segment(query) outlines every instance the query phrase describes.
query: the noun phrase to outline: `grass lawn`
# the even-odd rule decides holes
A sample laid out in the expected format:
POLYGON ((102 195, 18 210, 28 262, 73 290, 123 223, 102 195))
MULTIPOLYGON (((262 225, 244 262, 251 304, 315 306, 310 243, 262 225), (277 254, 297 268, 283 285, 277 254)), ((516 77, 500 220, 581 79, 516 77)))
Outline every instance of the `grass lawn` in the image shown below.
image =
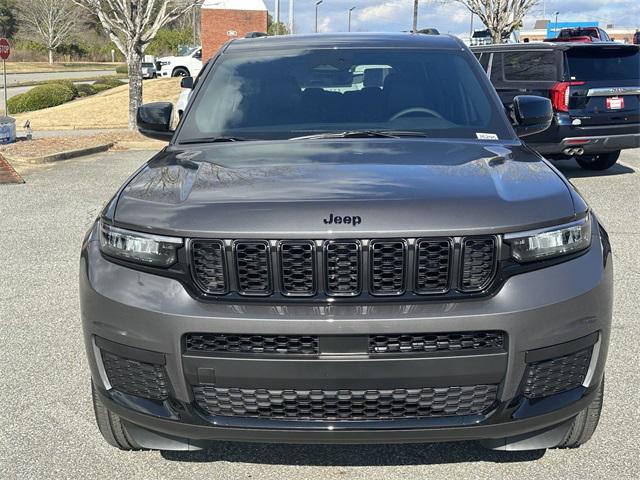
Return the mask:
POLYGON ((64 63, 58 63, 50 64, 46 62, 18 62, 6 61, 7 73, 20 73, 43 72, 85 71, 86 70, 103 70, 114 69, 122 63, 112 63, 108 62, 102 63, 78 62, 64 63))
MULTIPOLYGON (((93 96, 73 101, 56 107, 15 115, 17 125, 21 127, 26 120, 30 120, 33 130, 111 129, 127 128, 128 122, 128 85, 123 85, 93 96)), ((180 78, 174 78, 144 81, 144 103, 167 101, 175 103, 180 93, 180 78)))

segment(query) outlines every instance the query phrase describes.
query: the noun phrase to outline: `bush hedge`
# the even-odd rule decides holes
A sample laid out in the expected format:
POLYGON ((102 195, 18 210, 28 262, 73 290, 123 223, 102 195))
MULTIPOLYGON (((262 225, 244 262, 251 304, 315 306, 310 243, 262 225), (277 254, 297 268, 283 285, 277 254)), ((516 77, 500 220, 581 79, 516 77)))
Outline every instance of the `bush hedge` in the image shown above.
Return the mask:
POLYGON ((8 100, 8 107, 9 113, 13 114, 37 110, 57 106, 74 99, 74 91, 67 86, 59 83, 53 83, 37 86, 23 94, 17 95, 8 100))
POLYGON ((95 84, 94 82, 94 87, 98 85, 104 85, 109 87, 110 88, 121 86, 125 84, 119 78, 112 76, 104 76, 96 79, 95 84))
POLYGON ((76 87, 78 93, 78 97, 80 97, 80 98, 89 96, 93 95, 97 93, 95 88, 90 84, 78 84, 76 87))
POLYGON ((126 65, 120 65, 116 67, 116 73, 121 74, 128 74, 128 66, 126 65))
POLYGON ((79 92, 76 85, 70 80, 55 80, 48 83, 49 84, 55 84, 64 86, 73 92, 74 98, 78 97, 79 92))
POLYGON ((99 93, 104 91, 112 89, 113 87, 109 85, 103 84, 99 84, 97 83, 92 85, 93 88, 95 93, 99 93))

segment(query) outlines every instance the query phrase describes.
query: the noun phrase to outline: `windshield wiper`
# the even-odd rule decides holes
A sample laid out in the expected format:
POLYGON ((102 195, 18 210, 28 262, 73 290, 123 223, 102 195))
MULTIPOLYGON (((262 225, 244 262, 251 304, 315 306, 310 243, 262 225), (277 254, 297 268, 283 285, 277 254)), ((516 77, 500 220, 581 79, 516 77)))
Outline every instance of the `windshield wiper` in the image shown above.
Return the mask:
POLYGON ((428 135, 422 132, 414 131, 384 130, 363 130, 360 131, 331 132, 305 136, 291 138, 290 140, 307 140, 320 139, 343 138, 388 138, 411 137, 427 137, 428 135))
POLYGON ((216 137, 206 137, 190 139, 178 142, 181 144, 188 144, 209 143, 237 142, 244 141, 248 141, 248 139, 240 137, 222 136, 216 137))

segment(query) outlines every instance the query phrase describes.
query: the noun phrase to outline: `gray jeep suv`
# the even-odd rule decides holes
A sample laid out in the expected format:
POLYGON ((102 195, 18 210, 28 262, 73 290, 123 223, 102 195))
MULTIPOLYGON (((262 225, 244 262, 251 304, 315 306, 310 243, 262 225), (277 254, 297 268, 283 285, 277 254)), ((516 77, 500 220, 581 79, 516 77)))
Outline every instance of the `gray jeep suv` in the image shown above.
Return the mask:
POLYGON ((352 34, 245 39, 229 42, 205 67, 179 126, 171 131, 172 104, 149 104, 138 109, 138 126, 145 135, 169 140, 169 145, 142 166, 107 204, 83 243, 80 273, 81 307, 97 423, 107 442, 121 449, 204 449, 212 440, 305 443, 373 443, 480 440, 490 448, 512 450, 578 446, 592 437, 602 408, 604 370, 612 316, 612 263, 608 239, 595 214, 563 176, 517 137, 547 129, 553 115, 549 99, 532 96, 515 97, 510 120, 477 60, 461 42, 449 36, 352 34))

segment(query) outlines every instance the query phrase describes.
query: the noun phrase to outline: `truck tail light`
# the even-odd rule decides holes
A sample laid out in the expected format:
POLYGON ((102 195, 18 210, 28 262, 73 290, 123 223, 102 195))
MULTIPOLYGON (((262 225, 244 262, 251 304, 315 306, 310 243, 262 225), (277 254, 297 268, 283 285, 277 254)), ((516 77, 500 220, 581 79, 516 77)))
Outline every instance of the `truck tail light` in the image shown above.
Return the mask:
POLYGON ((568 109, 570 90, 570 86, 584 85, 585 82, 579 81, 573 81, 571 82, 560 82, 554 85, 550 90, 550 97, 554 110, 559 111, 568 112, 569 108, 568 109))

